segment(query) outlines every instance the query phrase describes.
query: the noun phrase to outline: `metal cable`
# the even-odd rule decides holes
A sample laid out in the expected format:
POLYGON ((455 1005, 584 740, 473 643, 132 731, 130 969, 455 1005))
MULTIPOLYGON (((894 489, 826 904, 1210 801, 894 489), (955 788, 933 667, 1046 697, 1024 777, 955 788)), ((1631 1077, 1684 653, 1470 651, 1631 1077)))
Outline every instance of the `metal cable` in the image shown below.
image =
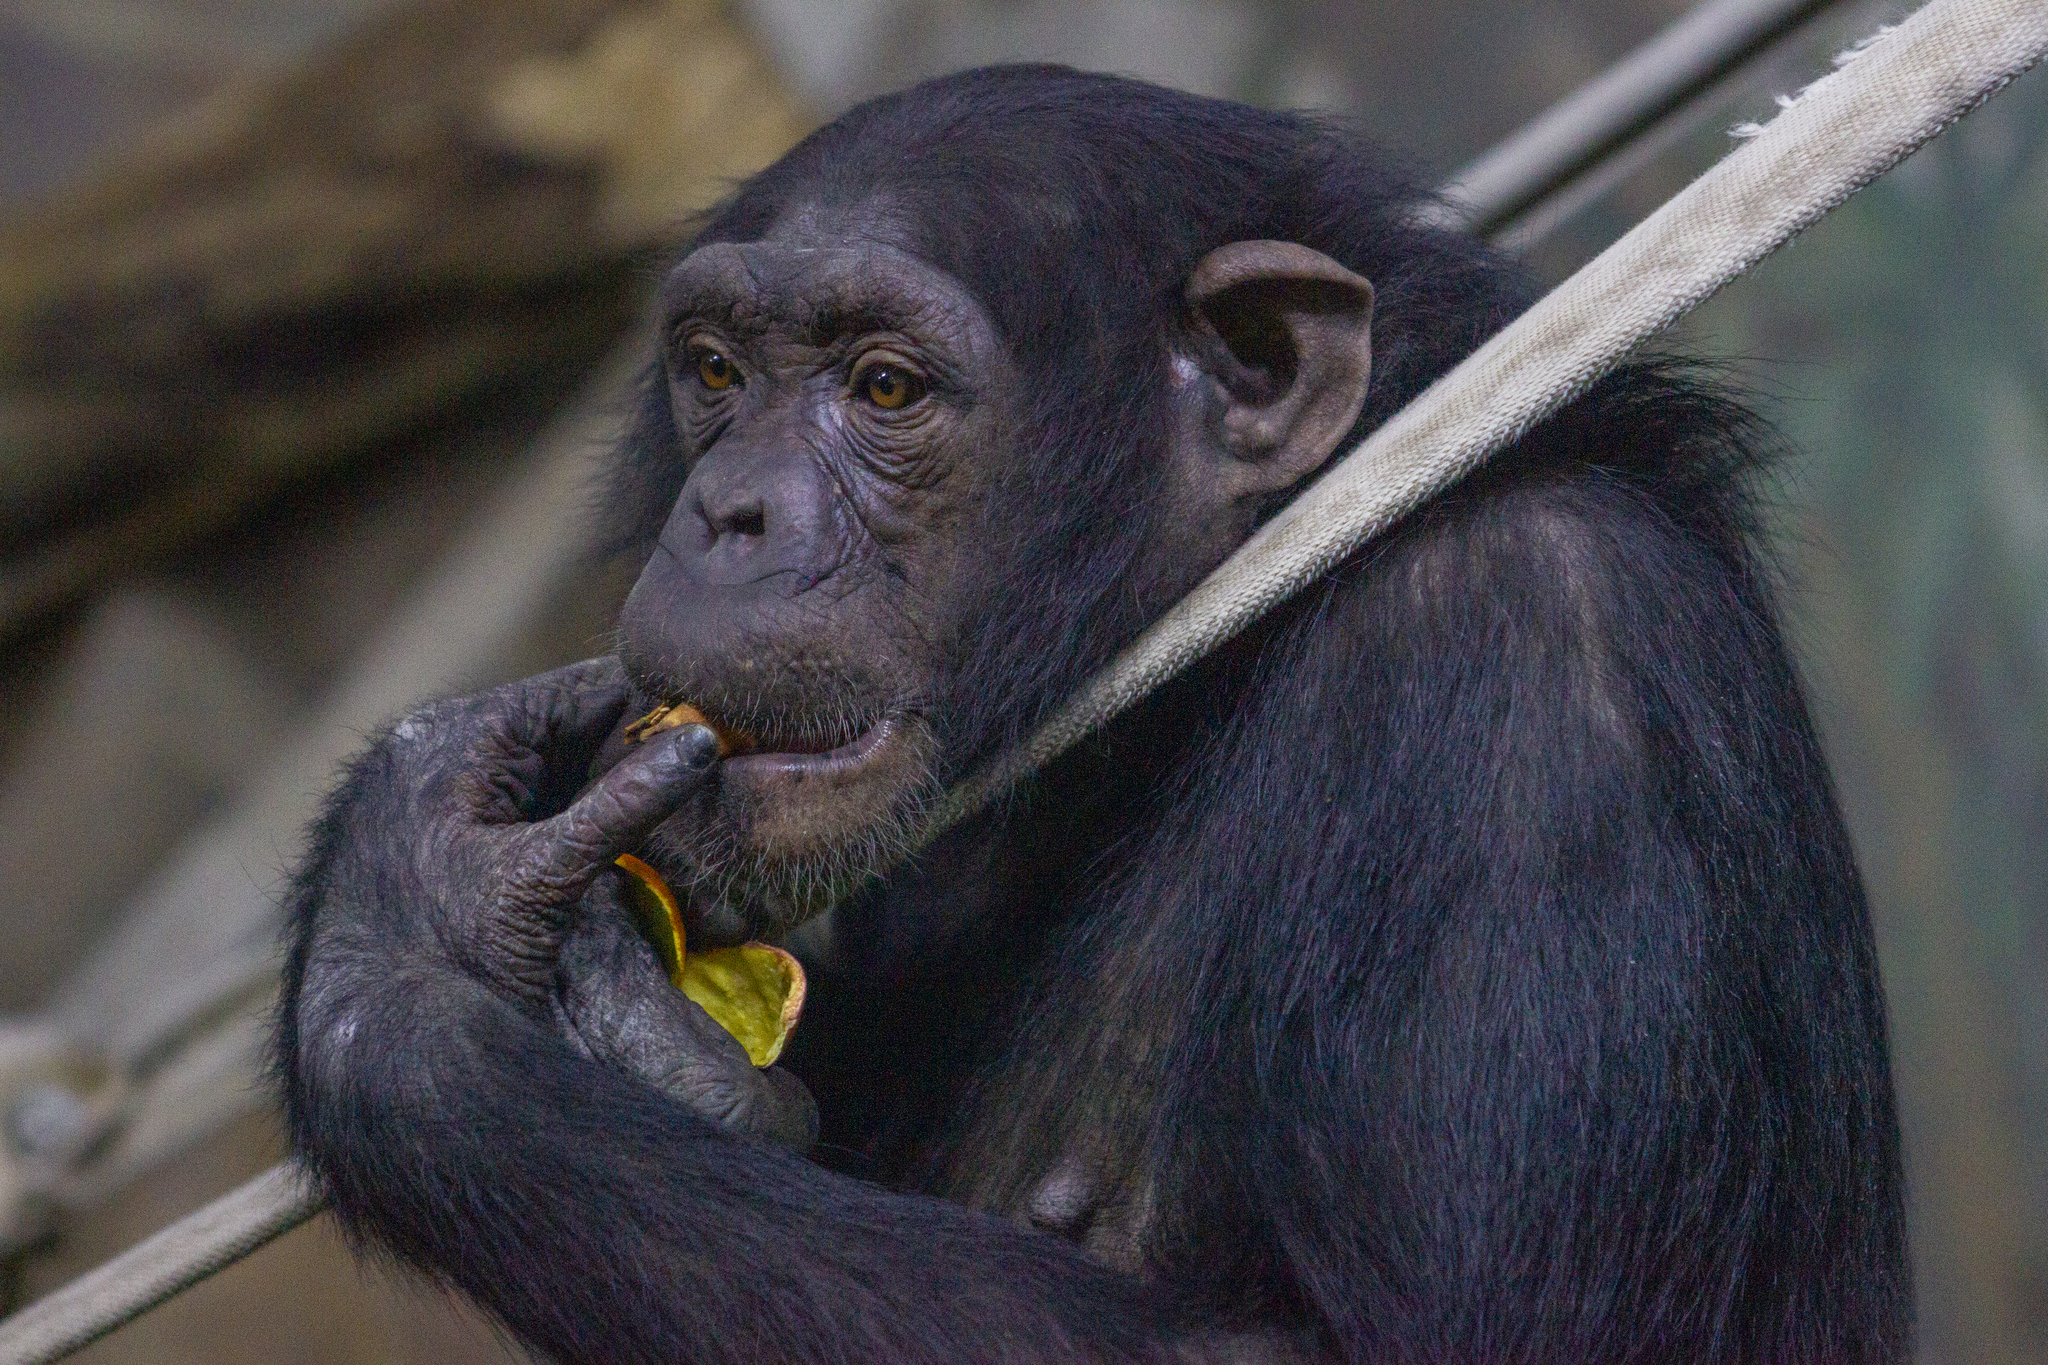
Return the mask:
POLYGON ((1490 236, 1754 59, 1839 0, 1712 0, 1699 6, 1453 175, 1442 191, 1475 234, 1490 236))
MULTIPOLYGON (((1630 352, 2039 61, 2048 50, 2048 4, 2040 0, 1935 0, 1895 29, 1881 33, 1840 70, 1809 87, 1767 126, 1445 376, 1324 475, 1141 637, 1027 742, 953 793, 931 829, 936 832, 985 805, 1296 591, 1315 580, 1403 515, 1502 449, 1620 363, 1630 352)), ((138 1245, 0 1325, 0 1365, 45 1365, 89 1343, 309 1218, 322 1202, 288 1162, 138 1245)))

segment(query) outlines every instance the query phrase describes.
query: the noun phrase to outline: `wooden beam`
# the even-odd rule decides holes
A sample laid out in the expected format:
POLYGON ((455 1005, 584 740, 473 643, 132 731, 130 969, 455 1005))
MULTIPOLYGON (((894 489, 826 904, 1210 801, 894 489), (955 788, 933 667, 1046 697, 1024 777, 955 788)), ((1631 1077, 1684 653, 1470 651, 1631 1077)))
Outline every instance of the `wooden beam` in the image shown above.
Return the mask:
POLYGON ((754 44, 714 0, 431 0, 402 7, 299 66, 218 94, 55 199, 0 227, 0 591, 0 640, 136 564, 203 541, 297 481, 499 402, 564 398, 630 324, 640 304, 648 253, 735 179, 774 158, 805 129, 805 118, 754 44))

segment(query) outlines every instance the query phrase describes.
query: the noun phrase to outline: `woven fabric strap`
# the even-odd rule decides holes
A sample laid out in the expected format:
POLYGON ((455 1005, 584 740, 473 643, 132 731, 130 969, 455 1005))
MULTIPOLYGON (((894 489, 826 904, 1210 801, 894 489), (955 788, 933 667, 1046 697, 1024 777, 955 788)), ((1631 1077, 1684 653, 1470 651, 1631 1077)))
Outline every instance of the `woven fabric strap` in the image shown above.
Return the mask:
MULTIPOLYGON (((1935 0, 1806 91, 1765 128, 1445 376, 1331 469, 1123 653, 1023 745, 950 794, 929 831, 935 833, 999 796, 1280 602, 1317 579, 1399 518, 1505 447, 1618 365, 1630 352, 2030 67, 2048 50, 2048 0, 1935 0)), ((0 1365, 44 1365, 88 1344, 313 1216, 322 1201, 287 1163, 163 1231, 0 1325, 0 1365)))
POLYGON ((1003 794, 1285 599, 1315 581, 1401 517, 1500 451, 1620 364, 1628 354, 2036 63, 2048 47, 2048 0, 1934 0, 1895 28, 1882 33, 1805 91, 1766 126, 1443 377, 1323 475, 1086 685, 1023 744, 972 776, 942 802, 925 834, 927 840, 1003 794))

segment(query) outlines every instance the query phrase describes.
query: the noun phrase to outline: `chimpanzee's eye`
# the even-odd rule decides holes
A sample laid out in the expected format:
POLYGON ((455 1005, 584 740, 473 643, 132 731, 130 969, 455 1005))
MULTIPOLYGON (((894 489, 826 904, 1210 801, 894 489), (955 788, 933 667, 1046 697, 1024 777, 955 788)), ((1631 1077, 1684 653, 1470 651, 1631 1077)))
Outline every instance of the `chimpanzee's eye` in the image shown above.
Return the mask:
POLYGON ((923 397, 928 390, 924 381, 913 373, 899 366, 883 364, 872 366, 862 371, 857 378, 855 387, 866 399, 881 408, 892 410, 903 408, 923 397))
POLYGON ((700 347, 695 350, 698 379, 708 390, 721 391, 731 387, 740 379, 736 367, 723 355, 713 350, 700 347))

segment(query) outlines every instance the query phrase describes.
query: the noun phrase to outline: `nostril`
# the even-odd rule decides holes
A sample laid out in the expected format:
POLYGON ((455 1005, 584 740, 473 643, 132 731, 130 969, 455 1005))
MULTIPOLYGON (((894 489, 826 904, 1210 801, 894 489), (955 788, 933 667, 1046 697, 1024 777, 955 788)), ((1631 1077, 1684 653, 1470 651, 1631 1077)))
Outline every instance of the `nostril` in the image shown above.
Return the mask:
POLYGON ((762 538, 766 533, 765 503, 758 499, 749 499, 732 505, 720 506, 699 502, 700 513, 714 540, 732 536, 754 539, 762 538))

